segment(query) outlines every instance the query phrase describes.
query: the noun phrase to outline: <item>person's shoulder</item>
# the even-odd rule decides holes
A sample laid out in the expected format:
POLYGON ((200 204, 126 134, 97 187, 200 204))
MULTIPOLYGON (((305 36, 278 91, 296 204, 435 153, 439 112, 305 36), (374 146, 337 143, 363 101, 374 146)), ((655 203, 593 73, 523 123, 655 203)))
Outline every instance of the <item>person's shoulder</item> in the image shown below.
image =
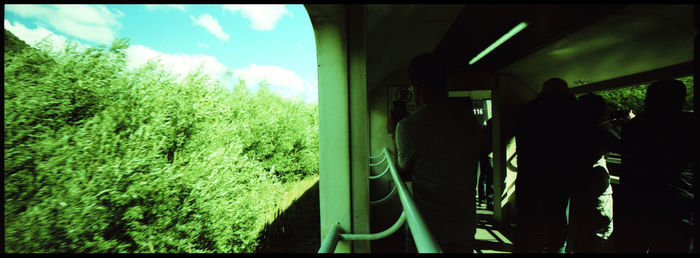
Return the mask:
POLYGON ((416 123, 416 121, 422 120, 428 117, 432 115, 430 114, 434 111, 432 106, 422 106, 417 108, 410 114, 405 118, 403 119, 407 120, 407 123, 416 123))
POLYGON ((524 107, 532 107, 541 104, 543 101, 543 97, 541 96, 536 96, 535 98, 528 101, 524 104, 524 107))
POLYGON ((537 110, 541 108, 543 108, 543 106, 546 102, 546 98, 545 100, 542 96, 537 96, 537 97, 529 101, 522 105, 522 112, 525 113, 535 112, 537 110))
POLYGON ((397 123, 397 127, 400 126, 404 128, 404 129, 410 127, 417 122, 414 122, 422 115, 420 114, 424 111, 421 109, 417 109, 412 113, 402 119, 397 123))

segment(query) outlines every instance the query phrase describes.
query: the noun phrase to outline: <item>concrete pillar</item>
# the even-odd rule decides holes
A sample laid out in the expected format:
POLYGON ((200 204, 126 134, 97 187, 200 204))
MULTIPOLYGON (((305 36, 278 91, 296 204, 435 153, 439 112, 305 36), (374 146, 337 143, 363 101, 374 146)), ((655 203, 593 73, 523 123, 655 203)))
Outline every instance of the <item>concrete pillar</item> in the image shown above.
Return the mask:
POLYGON ((504 119, 505 91, 504 93, 505 83, 505 78, 501 75, 497 75, 495 79, 496 81, 492 94, 492 109, 493 113, 492 120, 493 140, 492 144, 493 158, 493 181, 494 193, 493 197, 494 207, 494 219, 499 222, 503 222, 502 201, 502 196, 504 189, 503 181, 499 179, 506 177, 505 176, 507 172, 506 167, 506 143, 503 134, 504 119))
MULTIPOLYGON (((342 233, 369 233, 369 150, 365 50, 365 5, 346 6, 342 5, 306 5, 314 30, 316 42, 318 66, 319 120, 319 184, 321 239, 325 238, 332 225, 339 223, 342 233)), ((336 253, 369 252, 369 241, 340 241, 335 249, 336 253)))
MULTIPOLYGON (((349 66, 349 73, 350 121, 350 153, 352 201, 352 225, 353 233, 360 234, 369 234, 369 215, 369 120, 367 95, 366 64, 366 5, 348 5, 346 9, 347 38, 349 66)), ((353 253, 370 253, 370 241, 353 241, 353 253)))

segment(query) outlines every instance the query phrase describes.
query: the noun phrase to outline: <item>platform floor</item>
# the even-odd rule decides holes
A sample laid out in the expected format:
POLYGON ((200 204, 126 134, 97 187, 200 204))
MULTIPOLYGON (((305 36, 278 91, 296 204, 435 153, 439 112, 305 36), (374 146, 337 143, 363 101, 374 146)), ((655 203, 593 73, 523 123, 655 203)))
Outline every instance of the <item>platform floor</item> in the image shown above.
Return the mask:
POLYGON ((475 240, 475 248, 474 253, 512 253, 513 229, 506 225, 500 225, 500 223, 496 223, 493 217, 493 211, 487 210, 485 205, 477 205, 477 217, 478 221, 476 229, 475 240))

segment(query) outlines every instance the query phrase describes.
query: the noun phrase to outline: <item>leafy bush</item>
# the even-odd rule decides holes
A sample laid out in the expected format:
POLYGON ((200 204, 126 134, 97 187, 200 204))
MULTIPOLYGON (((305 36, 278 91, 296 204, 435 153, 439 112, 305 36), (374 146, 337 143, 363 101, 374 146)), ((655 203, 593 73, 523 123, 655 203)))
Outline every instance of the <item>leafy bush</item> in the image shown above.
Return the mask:
MULTIPOLYGON (((646 90, 651 83, 645 83, 645 84, 621 88, 614 89, 595 92, 595 94, 599 95, 604 98, 607 102, 612 104, 615 109, 620 110, 632 110, 636 114, 641 113, 644 109, 644 101, 646 94, 646 90)), ((677 78, 686 85, 686 101, 683 110, 685 111, 689 111, 693 110, 693 100, 694 96, 693 87, 694 81, 692 76, 687 76, 689 77, 677 78)))
POLYGON ((180 81, 153 61, 135 70, 127 70, 125 50, 129 42, 121 38, 108 47, 92 47, 81 51, 73 43, 60 53, 10 43, 17 49, 5 53, 4 101, 5 187, 5 252, 253 252, 258 244, 258 235, 266 222, 267 214, 275 213, 281 183, 318 173, 318 127, 316 107, 274 95, 264 88, 253 96, 241 85, 229 90, 197 70, 180 81))

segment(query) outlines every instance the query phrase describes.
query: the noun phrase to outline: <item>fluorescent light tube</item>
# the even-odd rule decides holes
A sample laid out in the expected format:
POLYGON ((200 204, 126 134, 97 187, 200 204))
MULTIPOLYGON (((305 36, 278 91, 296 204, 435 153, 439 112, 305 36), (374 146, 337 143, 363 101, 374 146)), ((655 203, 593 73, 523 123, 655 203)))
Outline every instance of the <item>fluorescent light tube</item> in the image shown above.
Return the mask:
POLYGON ((512 37, 519 32, 529 25, 527 22, 521 22, 512 29, 507 33, 501 37, 480 53, 475 57, 469 61, 469 65, 473 64, 482 58, 494 49, 510 38, 512 37))

